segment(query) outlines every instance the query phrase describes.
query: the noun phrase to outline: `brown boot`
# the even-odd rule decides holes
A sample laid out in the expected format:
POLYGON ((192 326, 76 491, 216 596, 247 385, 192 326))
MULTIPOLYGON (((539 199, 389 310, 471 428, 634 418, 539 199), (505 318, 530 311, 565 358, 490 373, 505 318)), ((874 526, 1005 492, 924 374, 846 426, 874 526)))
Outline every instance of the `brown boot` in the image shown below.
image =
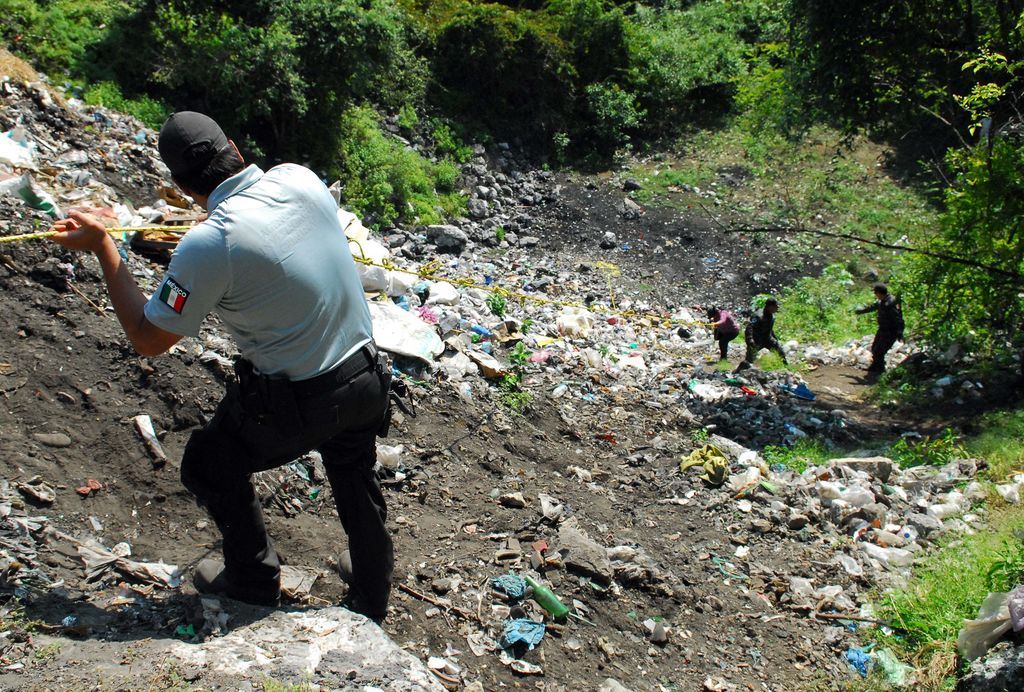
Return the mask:
POLYGON ((248 604, 261 606, 276 607, 280 605, 280 588, 278 583, 258 584, 249 585, 236 583, 229 578, 222 561, 213 559, 205 559, 198 564, 193 579, 193 584, 198 592, 204 594, 225 596, 248 604))

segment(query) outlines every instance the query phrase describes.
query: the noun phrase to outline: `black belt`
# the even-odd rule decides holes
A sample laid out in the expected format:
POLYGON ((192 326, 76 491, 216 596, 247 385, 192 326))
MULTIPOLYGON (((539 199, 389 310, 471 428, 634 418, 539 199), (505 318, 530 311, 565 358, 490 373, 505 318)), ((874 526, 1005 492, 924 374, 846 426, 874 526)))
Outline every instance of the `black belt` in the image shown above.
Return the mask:
POLYGON ((377 350, 372 341, 361 348, 336 367, 331 370, 306 380, 292 382, 291 387, 296 397, 302 398, 315 397, 338 388, 369 369, 375 368, 377 363, 377 350))

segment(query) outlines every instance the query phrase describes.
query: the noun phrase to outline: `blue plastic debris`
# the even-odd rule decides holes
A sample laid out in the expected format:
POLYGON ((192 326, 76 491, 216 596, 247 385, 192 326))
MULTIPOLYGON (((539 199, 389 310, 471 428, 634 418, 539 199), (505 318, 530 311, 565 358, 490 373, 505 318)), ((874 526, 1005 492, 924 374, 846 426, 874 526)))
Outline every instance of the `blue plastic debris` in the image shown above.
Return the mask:
POLYGON ((794 386, 790 384, 783 384, 779 387, 784 391, 804 400, 813 401, 816 399, 816 395, 809 389, 805 383, 801 383, 798 385, 794 386))
POLYGON ((524 642, 531 651, 542 639, 545 632, 545 625, 526 618, 520 619, 511 619, 505 622, 505 630, 497 642, 502 649, 508 649, 520 642, 524 642))
POLYGON ((861 676, 866 678, 868 674, 867 668, 871 659, 868 652, 874 645, 870 644, 865 648, 850 647, 846 653, 846 657, 849 663, 861 676))
POLYGON ((518 575, 509 573, 511 574, 497 576, 491 579, 491 583, 494 588, 514 599, 519 599, 525 596, 527 588, 527 584, 524 578, 518 575))

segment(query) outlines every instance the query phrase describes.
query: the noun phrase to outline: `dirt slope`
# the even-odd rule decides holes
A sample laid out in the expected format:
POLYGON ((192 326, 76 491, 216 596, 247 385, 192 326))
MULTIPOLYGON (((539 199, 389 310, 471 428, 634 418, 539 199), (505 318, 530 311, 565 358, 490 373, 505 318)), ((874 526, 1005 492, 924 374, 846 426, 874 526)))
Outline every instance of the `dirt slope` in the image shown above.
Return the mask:
MULTIPOLYGON (((393 608, 383 629, 417 657, 442 656, 462 670, 451 676, 478 689, 531 686, 569 690, 596 689, 609 677, 632 689, 838 689, 851 673, 842 655, 850 632, 790 608, 786 576, 796 573, 855 592, 864 587, 830 559, 840 538, 814 521, 794 529, 779 519, 767 492, 754 495, 752 512, 739 512, 728 491, 710 489, 693 475, 679 474, 679 458, 696 448, 703 423, 686 411, 655 406, 647 390, 618 384, 608 373, 591 382, 593 395, 568 404, 551 401, 540 386, 525 416, 509 415, 493 385, 477 386, 470 401, 436 377, 415 387, 418 416, 398 420, 388 443, 405 445, 400 474, 386 473, 387 494, 398 559, 393 608), (527 678, 503 664, 495 651, 472 652, 482 642, 491 647, 501 631, 508 607, 489 590, 488 579, 528 565, 538 540, 550 545, 543 576, 566 603, 573 603, 586 619, 549 628, 542 643, 524 659, 543 668, 543 677, 527 678), (623 546, 642 554, 606 581, 564 568, 553 549, 569 540, 541 511, 541 494, 555 497, 584 534, 604 547, 623 546), (652 642, 646 620, 668 624, 668 642, 652 642), (521 492, 525 506, 501 497, 521 492), (749 548, 750 559, 735 558, 738 548, 749 548)), ((224 367, 199 356, 218 334, 213 322, 204 342, 185 341, 171 354, 150 360, 134 356, 109 308, 95 262, 39 240, 0 245, 0 466, 16 510, 22 496, 12 490, 38 476, 56 491, 52 505, 25 499, 25 510, 74 540, 98 539, 108 547, 126 541, 135 560, 190 567, 219 549, 217 532, 179 484, 176 465, 191 431, 212 413, 223 387, 224 367), (133 425, 137 415, 150 415, 170 463, 157 466, 133 425), (93 479, 102 487, 84 497, 75 490, 93 479)), ((239 688, 244 682, 181 669, 163 655, 167 642, 189 637, 179 629, 191 624, 203 640, 201 607, 191 587, 145 589, 110 574, 90 581, 71 541, 50 537, 22 558, 23 580, 10 568, 0 582, 7 636, 0 642, 0 687, 25 689, 239 688)), ((701 218, 653 208, 630 220, 621 214, 622 191, 613 183, 564 178, 559 201, 532 212, 541 243, 529 253, 570 275, 589 262, 614 261, 622 270, 616 290, 643 295, 665 308, 745 297, 778 286, 786 278, 768 247, 753 253, 736 243, 727 246, 701 218), (599 247, 607 229, 618 234, 614 248, 599 247)), ((338 603, 345 592, 332 564, 345 542, 330 495, 312 460, 260 476, 270 531, 286 563, 321 572, 309 599, 288 609, 338 603)), ((131 156, 135 163, 107 173, 109 183, 137 206, 152 202, 155 179, 148 157, 131 156)), ((71 146, 92 153, 104 144, 80 119, 38 106, 37 123, 71 146)), ((46 227, 46 217, 11 198, 0 198, 0 234, 11 235, 46 227)), ((133 253, 130 264, 144 286, 151 291, 164 267, 157 261, 133 253)), ((322 671, 282 682, 345 689, 345 679, 322 671)), ((681 378, 705 362, 703 349, 680 354, 676 369, 681 378)), ((228 603, 235 623, 260 618, 260 611, 228 603)), ((528 372, 527 387, 542 382, 539 367, 528 372)))

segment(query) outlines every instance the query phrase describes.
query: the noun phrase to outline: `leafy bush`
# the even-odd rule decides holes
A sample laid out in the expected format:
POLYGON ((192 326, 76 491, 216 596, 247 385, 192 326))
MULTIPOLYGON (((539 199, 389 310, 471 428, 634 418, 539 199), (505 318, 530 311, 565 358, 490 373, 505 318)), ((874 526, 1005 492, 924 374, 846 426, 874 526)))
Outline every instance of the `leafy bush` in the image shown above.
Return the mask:
POLYGON ((451 215, 464 211, 465 202, 452 188, 459 172, 451 162, 432 163, 379 129, 376 112, 366 106, 347 110, 340 122, 339 176, 343 186, 344 203, 361 215, 369 226, 377 228, 399 221, 425 224, 441 222, 443 212, 451 215))
POLYGON ((435 38, 434 75, 441 90, 438 95, 448 107, 467 119, 493 130, 523 134, 543 142, 560 129, 573 93, 571 70, 563 45, 558 39, 548 18, 542 13, 515 10, 496 4, 478 5, 466 3, 458 6, 439 29, 435 38))
POLYGON ((512 365, 511 369, 502 378, 499 385, 501 391, 500 400, 513 414, 522 415, 529 407, 533 398, 531 393, 522 389, 522 385, 524 368, 531 354, 520 341, 509 354, 509 358, 512 365))
POLYGON ((933 438, 926 436, 918 440, 904 437, 899 440, 890 447, 888 456, 902 468, 924 465, 941 466, 955 459, 965 457, 966 453, 960 442, 958 435, 948 427, 941 436, 933 438))
POLYGON ((432 135, 436 152, 440 155, 448 157, 458 163, 465 163, 472 157, 472 148, 466 145, 454 131, 449 123, 438 119, 434 121, 432 135))
POLYGON ((736 78, 735 103, 743 129, 762 137, 770 137, 775 132, 787 136, 802 134, 811 122, 804 110, 802 98, 793 87, 786 69, 788 58, 788 43, 774 43, 760 46, 749 59, 747 70, 736 78))
POLYGON ((630 26, 630 88, 635 92, 640 108, 648 114, 648 126, 653 132, 676 131, 681 123, 697 119, 706 122, 730 109, 734 82, 744 69, 745 44, 739 36, 740 24, 727 3, 707 2, 693 5, 684 10, 661 11, 639 6, 630 26))
POLYGON ((267 158, 306 161, 317 167, 330 168, 339 145, 338 115, 349 106, 368 100, 393 111, 422 99, 426 79, 425 64, 412 50, 413 31, 402 11, 390 0, 297 0, 293 2, 217 3, 207 0, 140 0, 133 14, 115 23, 104 41, 90 53, 97 64, 109 65, 124 89, 148 92, 182 108, 190 107, 213 115, 248 151, 267 158))
POLYGON ((957 341, 973 351, 989 356, 1023 348, 1024 305, 1024 235, 1019 230, 1024 214, 1024 136, 1008 134, 976 147, 952 151, 947 158, 957 174, 957 184, 948 190, 946 197, 947 208, 940 233, 924 249, 946 258, 919 254, 908 258, 903 269, 909 276, 908 293, 921 310, 921 331, 932 341, 941 346, 957 341))
POLYGON ((127 5, 113 0, 51 0, 44 2, 29 0, 0 0, 0 16, 4 16, 4 22, 0 23, 0 40, 14 52, 21 54, 35 63, 38 68, 47 73, 70 73, 76 76, 92 75, 87 55, 89 48, 101 40, 106 32, 107 24, 125 12, 127 5))
POLYGON ((170 114, 171 110, 165 105, 155 100, 145 96, 134 99, 126 98, 116 84, 111 82, 101 82, 89 86, 84 90, 83 99, 86 103, 101 106, 132 115, 151 128, 159 129, 170 114))
POLYGON ((641 123, 645 113, 637 107, 635 94, 627 92, 616 84, 603 82, 588 85, 585 90, 589 116, 586 132, 589 141, 601 149, 614 149, 617 145, 627 143, 630 138, 629 133, 635 131, 641 123))
POLYGON ((506 299, 498 293, 492 293, 486 297, 486 303, 491 314, 499 318, 503 318, 505 314, 507 303, 506 299))
POLYGON ((854 309, 872 301, 870 290, 865 288, 857 289, 852 276, 842 264, 834 264, 825 268, 819 277, 804 277, 783 291, 780 297, 781 311, 777 318, 782 339, 794 338, 804 342, 836 343, 874 332, 874 326, 853 313, 854 309))
POLYGON ((407 129, 412 129, 419 123, 419 119, 415 109, 411 104, 404 104, 399 109, 397 118, 397 122, 400 127, 407 129))

